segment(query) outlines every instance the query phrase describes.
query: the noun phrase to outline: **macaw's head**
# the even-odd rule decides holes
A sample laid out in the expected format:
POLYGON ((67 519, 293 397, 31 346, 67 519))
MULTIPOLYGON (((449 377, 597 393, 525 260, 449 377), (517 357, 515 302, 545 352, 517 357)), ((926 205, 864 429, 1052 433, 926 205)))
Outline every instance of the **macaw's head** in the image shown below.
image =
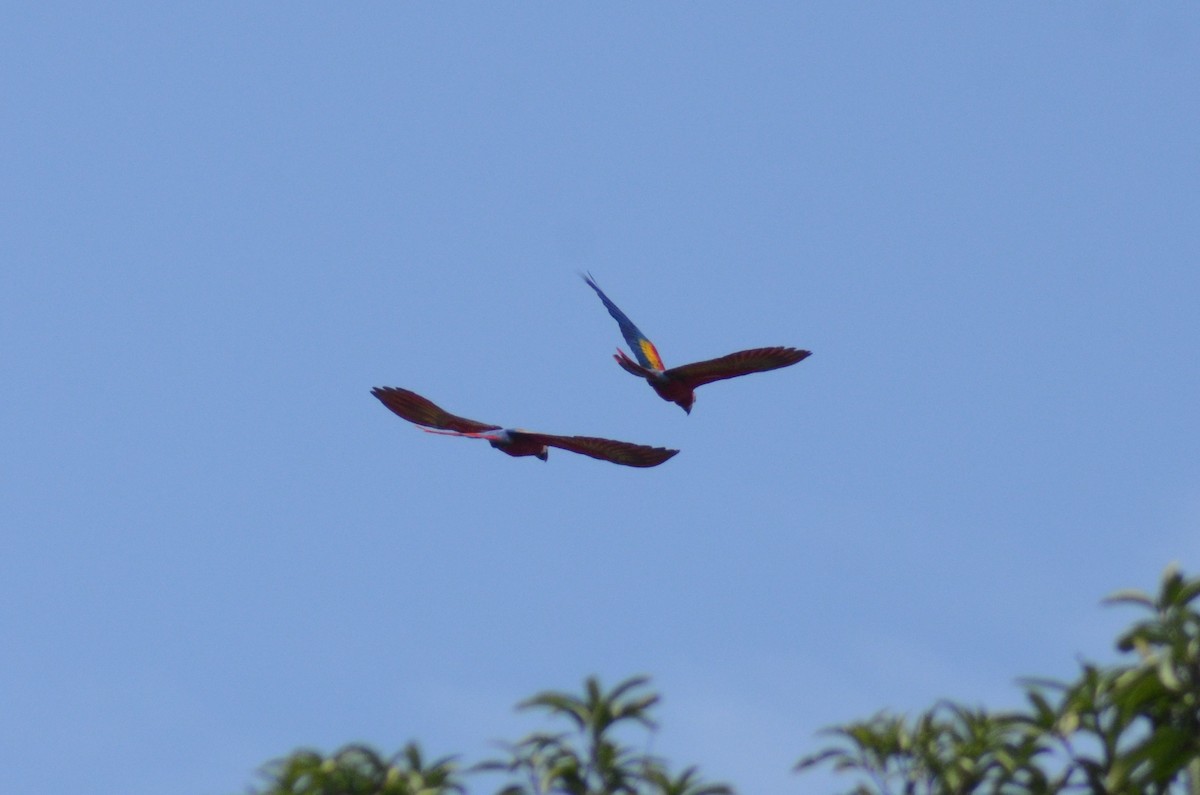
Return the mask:
POLYGON ((695 397, 694 393, 690 393, 674 401, 678 405, 689 415, 695 401, 695 397))
POLYGON ((541 452, 536 453, 536 457, 544 462, 548 460, 548 447, 543 446, 540 451, 541 452))

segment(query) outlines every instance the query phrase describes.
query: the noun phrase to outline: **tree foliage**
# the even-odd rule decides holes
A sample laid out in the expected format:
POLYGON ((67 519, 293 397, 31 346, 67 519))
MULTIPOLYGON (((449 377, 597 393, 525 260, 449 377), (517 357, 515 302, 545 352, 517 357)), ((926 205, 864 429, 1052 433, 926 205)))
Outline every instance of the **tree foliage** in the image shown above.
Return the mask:
POLYGON ((1122 591, 1107 599, 1108 604, 1133 605, 1144 616, 1118 638, 1117 647, 1130 661, 1108 667, 1085 663, 1075 681, 1026 680, 1023 684, 1027 707, 1009 712, 992 712, 944 702, 911 719, 886 713, 829 730, 835 740, 826 748, 799 761, 798 770, 824 765, 858 776, 858 783, 847 795, 1015 795, 1077 792, 1118 795, 1200 794, 1200 615, 1195 604, 1200 594, 1200 579, 1189 580, 1173 567, 1165 572, 1156 598, 1137 591, 1122 591))
POLYGON ((460 767, 452 757, 426 762, 416 744, 410 744, 388 760, 363 745, 348 746, 327 758, 313 751, 299 751, 266 767, 264 774, 269 783, 260 795, 447 795, 465 792, 466 777, 479 773, 500 773, 506 780, 496 795, 734 795, 727 785, 705 782, 693 766, 673 775, 665 762, 624 742, 618 735, 625 729, 653 730, 655 726, 650 714, 660 697, 646 689, 648 679, 637 677, 625 680, 606 692, 596 678, 586 680, 582 695, 551 691, 541 693, 520 704, 518 709, 543 711, 551 718, 568 723, 569 731, 537 732, 504 747, 504 756, 469 767, 460 767))
POLYGON ((349 745, 327 758, 314 751, 299 751, 269 766, 265 773, 271 780, 270 787, 262 792, 273 795, 447 795, 466 792, 457 777, 457 769, 452 757, 426 763, 417 744, 411 743, 391 758, 384 758, 371 748, 361 745, 349 745))
MULTIPOLYGON (((830 729, 830 744, 798 762, 798 771, 827 765, 856 779, 845 795, 1053 795, 1060 792, 1104 795, 1200 795, 1200 579, 1190 579, 1168 567, 1155 597, 1134 590, 1115 593, 1107 603, 1135 607, 1141 615, 1116 641, 1124 661, 1107 666, 1084 662, 1074 681, 1023 680, 1024 707, 1000 713, 944 701, 913 717, 885 713, 830 729)), ((540 712, 564 729, 536 732, 503 747, 501 757, 465 767, 452 756, 428 761, 414 743, 388 758, 365 746, 351 745, 329 756, 301 750, 266 767, 263 795, 465 795, 468 778, 488 774, 487 782, 502 779, 494 795, 733 795, 730 786, 705 782, 693 766, 673 774, 666 762, 627 740, 656 729, 651 713, 659 700, 644 677, 634 677, 606 691, 594 677, 586 680, 581 694, 545 691, 518 705, 520 709, 540 712)))

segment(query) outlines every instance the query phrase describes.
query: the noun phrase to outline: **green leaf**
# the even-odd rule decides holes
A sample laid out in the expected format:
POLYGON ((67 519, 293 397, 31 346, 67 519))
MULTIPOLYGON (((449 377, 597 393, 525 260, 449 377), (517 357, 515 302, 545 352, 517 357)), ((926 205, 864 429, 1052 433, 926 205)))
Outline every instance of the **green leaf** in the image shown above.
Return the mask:
POLYGON ((843 749, 835 748, 828 748, 814 754, 809 755, 800 759, 792 769, 796 771, 800 771, 820 764, 828 760, 839 758, 847 758, 848 754, 843 749))
POLYGON ((1178 596, 1177 603, 1181 607, 1189 605, 1193 601, 1200 597, 1200 577, 1190 581, 1182 587, 1178 596))
POLYGON ((1170 655, 1165 655, 1158 661, 1157 668, 1158 678, 1169 691, 1178 692, 1182 690, 1183 686, 1176 674, 1174 668, 1173 661, 1170 655))
POLYGON ((1069 736, 1075 732, 1079 727, 1080 717, 1077 712, 1072 710, 1063 713, 1059 718, 1057 728, 1060 733, 1065 736, 1069 736))
POLYGON ((1143 591, 1135 589, 1122 589, 1110 595, 1101 602, 1106 605, 1118 605, 1127 604, 1134 605, 1151 609, 1155 609, 1155 603, 1153 599, 1143 591))

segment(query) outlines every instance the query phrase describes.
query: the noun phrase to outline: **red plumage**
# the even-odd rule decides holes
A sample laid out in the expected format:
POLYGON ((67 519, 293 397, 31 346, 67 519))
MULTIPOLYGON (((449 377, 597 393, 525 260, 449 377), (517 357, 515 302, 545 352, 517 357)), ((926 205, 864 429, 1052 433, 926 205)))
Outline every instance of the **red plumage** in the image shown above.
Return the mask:
POLYGON ((549 446, 622 465, 642 468, 657 466, 677 454, 678 450, 636 444, 620 441, 588 436, 565 436, 539 433, 486 424, 451 414, 425 398, 409 390, 392 387, 377 387, 371 391, 390 411, 430 432, 484 439, 495 448, 513 457, 535 456, 546 461, 549 446))
POLYGON ((590 275, 585 275, 585 282, 595 291, 618 325, 638 360, 636 361, 619 349, 614 358, 621 367, 631 374, 646 379, 662 399, 678 404, 689 414, 695 399, 694 390, 700 386, 717 381, 780 368, 795 364, 811 355, 811 351, 779 346, 745 350, 717 358, 665 369, 657 369, 662 362, 654 346, 598 286, 590 275), (646 355, 645 350, 653 351, 653 361, 646 355))

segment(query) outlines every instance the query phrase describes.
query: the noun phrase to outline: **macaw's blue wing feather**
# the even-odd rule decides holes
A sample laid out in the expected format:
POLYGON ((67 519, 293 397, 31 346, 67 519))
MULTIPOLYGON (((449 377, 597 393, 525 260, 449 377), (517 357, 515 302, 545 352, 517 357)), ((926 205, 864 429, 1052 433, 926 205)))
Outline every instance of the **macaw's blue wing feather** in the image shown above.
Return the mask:
POLYGON ((612 317, 616 320, 627 343, 638 360, 644 367, 660 370, 665 369, 662 360, 655 347, 633 323, 606 295, 598 286, 589 273, 583 276, 585 281, 598 295, 612 317))

